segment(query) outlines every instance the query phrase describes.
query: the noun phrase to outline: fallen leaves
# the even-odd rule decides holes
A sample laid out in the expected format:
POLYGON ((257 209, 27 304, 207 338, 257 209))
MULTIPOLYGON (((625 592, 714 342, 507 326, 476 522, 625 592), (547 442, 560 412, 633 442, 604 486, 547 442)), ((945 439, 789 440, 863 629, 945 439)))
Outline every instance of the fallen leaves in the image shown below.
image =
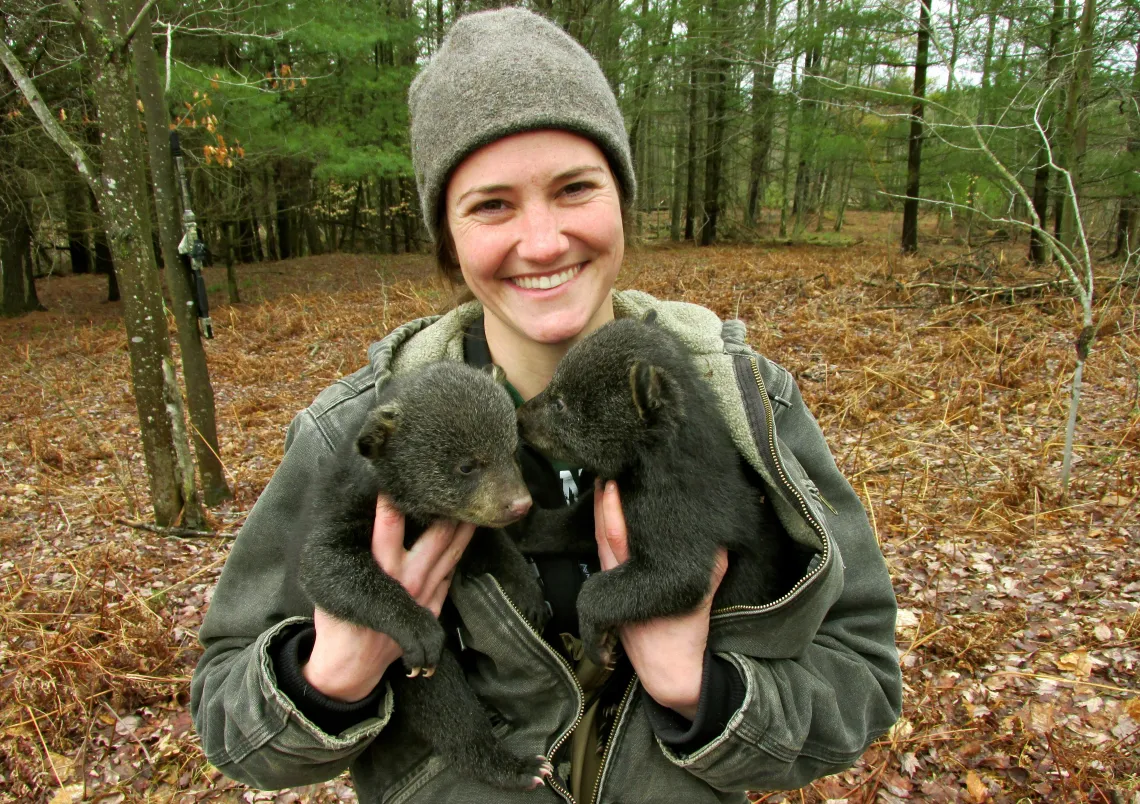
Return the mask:
MULTIPOLYGON (((747 320, 753 344, 793 372, 842 469, 871 509, 900 603, 896 631, 906 687, 903 718, 851 768, 794 793, 756 794, 764 802, 918 802, 1139 804, 1140 559, 1136 558, 1140 415, 1133 406, 1134 372, 1121 355, 1140 354, 1134 311, 1124 310, 1087 365, 1072 497, 1055 497, 1070 362, 1072 312, 1066 300, 1041 298, 1022 305, 940 305, 874 288, 894 250, 866 244, 842 250, 817 247, 631 250, 620 281, 667 298, 694 301, 747 320)), ((226 780, 202 757, 187 709, 187 679, 199 654, 195 635, 229 546, 224 540, 165 539, 114 524, 147 497, 118 311, 101 303, 104 278, 71 276, 40 281, 40 296, 53 311, 0 322, 1 365, 0 419, 11 423, 0 442, 0 578, 6 601, 0 609, 0 801, 66 802, 76 789, 103 804, 149 800, 348 801, 352 792, 343 779, 303 792, 256 793, 226 780)), ((423 257, 393 259, 335 256, 239 267, 248 304, 213 303, 216 338, 208 344, 225 463, 236 497, 211 513, 213 531, 233 535, 277 464, 286 425, 320 390, 364 362, 368 344, 399 322, 448 307, 450 293, 425 278, 431 270, 423 257)), ((916 273, 934 270, 921 260, 893 268, 916 273)), ((221 269, 210 268, 206 281, 224 287, 221 269)))

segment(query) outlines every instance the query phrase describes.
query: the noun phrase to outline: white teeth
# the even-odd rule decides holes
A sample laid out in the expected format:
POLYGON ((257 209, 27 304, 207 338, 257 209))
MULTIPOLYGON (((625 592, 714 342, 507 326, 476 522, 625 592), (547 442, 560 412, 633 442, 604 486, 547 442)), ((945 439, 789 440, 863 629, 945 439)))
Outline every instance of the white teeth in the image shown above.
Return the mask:
POLYGON ((510 280, 524 289, 549 289, 557 287, 573 278, 580 272, 582 265, 577 265, 558 274, 539 277, 515 277, 510 280))

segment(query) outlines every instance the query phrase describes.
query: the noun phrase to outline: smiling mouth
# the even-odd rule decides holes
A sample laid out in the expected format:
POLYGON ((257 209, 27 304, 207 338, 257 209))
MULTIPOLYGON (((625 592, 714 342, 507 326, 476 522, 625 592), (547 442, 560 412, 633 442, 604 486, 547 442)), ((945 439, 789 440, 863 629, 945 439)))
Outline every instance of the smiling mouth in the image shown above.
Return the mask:
POLYGON ((508 278, 510 282, 524 289, 552 289, 568 282, 580 273, 585 263, 582 263, 555 274, 540 276, 521 276, 508 278))

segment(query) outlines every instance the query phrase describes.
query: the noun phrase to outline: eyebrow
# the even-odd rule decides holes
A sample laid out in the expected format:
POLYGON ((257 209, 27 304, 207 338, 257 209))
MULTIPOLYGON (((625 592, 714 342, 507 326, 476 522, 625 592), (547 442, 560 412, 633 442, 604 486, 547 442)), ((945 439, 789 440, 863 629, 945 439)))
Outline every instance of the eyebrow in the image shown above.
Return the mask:
MULTIPOLYGON (((604 174, 603 169, 597 165, 585 165, 574 167, 560 173, 553 177, 553 182, 559 182, 579 177, 586 174, 604 174)), ((456 201, 457 205, 470 195, 477 194, 492 194, 511 189, 511 185, 503 184, 492 184, 472 188, 462 194, 456 201)))

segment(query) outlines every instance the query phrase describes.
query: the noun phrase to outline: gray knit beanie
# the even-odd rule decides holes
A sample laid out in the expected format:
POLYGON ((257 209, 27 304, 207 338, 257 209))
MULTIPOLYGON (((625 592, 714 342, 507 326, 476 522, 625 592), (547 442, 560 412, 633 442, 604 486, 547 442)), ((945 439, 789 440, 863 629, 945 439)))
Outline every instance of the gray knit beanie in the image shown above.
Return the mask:
POLYGON ((512 134, 544 128, 567 130, 584 136, 595 142, 607 157, 628 203, 634 201, 636 186, 628 137, 615 97, 597 63, 587 51, 551 21, 523 9, 508 8, 465 15, 456 22, 433 57, 412 82, 409 92, 412 156, 424 219, 433 241, 437 239, 439 202, 450 174, 466 156, 485 145, 512 134))

